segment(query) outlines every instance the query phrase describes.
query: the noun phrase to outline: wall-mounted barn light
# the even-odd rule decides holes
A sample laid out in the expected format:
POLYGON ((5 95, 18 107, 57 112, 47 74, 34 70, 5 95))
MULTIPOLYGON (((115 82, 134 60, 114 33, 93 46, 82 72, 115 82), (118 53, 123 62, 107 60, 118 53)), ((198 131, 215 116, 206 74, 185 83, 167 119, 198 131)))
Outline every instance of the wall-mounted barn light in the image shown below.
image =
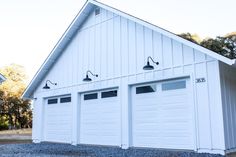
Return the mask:
POLYGON ((151 61, 157 65, 159 65, 159 62, 155 62, 152 58, 152 57, 149 56, 147 59, 147 63, 143 68, 143 70, 152 70, 155 68, 151 65, 150 64, 149 59, 151 59, 151 61))
POLYGON ((50 88, 47 83, 49 82, 49 83, 53 85, 57 85, 57 83, 53 83, 49 80, 47 80, 45 86, 44 85, 43 89, 50 89, 50 88))
POLYGON ((94 76, 97 77, 99 76, 97 74, 93 74, 89 69, 86 73, 86 78, 83 79, 84 82, 89 82, 93 80, 90 78, 89 79, 88 73, 89 73, 94 76))

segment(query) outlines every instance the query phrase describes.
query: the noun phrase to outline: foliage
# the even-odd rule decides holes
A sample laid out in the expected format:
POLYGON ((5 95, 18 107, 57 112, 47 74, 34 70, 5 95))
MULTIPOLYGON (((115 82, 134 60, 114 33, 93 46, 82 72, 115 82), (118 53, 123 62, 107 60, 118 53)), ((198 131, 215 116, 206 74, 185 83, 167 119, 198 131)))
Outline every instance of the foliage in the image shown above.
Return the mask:
POLYGON ((203 40, 200 44, 204 47, 211 50, 216 52, 222 55, 231 59, 232 59, 236 58, 236 39, 235 42, 232 38, 228 37, 217 37, 214 39, 211 38, 203 40))
POLYGON ((179 35, 181 37, 185 39, 195 43, 198 44, 201 42, 201 39, 197 34, 183 33, 179 35))
POLYGON ((15 64, 11 64, 10 66, 7 66, 1 69, 0 68, 0 73, 2 73, 7 79, 4 83, 0 85, 0 117, 2 121, 0 121, 1 123, 2 124, 7 122, 9 128, 21 128, 30 127, 31 125, 32 114, 30 102, 28 100, 24 100, 20 97, 24 91, 26 86, 25 82, 26 76, 23 67, 20 66, 15 64))
POLYGON ((201 41, 199 37, 195 34, 196 35, 193 35, 189 33, 184 33, 179 35, 179 36, 184 38, 185 39, 200 45, 215 52, 228 58, 232 59, 236 58, 236 32, 233 32, 228 34, 223 37, 221 37, 219 36, 214 39, 212 38, 207 38, 201 41))
POLYGON ((5 117, 0 117, 0 131, 3 130, 9 129, 8 128, 8 124, 5 117))
POLYGON ((227 34, 223 37, 227 37, 233 39, 235 42, 236 38, 236 32, 232 32, 227 34))

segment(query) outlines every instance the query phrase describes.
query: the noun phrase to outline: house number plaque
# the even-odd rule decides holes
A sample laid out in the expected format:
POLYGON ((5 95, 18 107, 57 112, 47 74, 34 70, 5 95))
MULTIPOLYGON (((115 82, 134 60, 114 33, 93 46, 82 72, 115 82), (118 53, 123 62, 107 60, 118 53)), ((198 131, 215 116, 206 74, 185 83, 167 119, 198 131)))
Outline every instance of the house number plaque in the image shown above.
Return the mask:
POLYGON ((206 82, 206 79, 204 78, 197 78, 196 81, 196 83, 201 83, 206 82))

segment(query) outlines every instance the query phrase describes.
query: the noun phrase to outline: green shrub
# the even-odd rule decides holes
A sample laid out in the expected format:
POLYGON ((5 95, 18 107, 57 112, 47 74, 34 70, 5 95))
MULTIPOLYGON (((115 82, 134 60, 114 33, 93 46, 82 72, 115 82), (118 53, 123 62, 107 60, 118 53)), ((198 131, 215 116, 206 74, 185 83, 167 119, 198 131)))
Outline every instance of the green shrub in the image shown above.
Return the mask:
POLYGON ((0 131, 3 130, 8 130, 8 125, 6 124, 0 124, 0 131))

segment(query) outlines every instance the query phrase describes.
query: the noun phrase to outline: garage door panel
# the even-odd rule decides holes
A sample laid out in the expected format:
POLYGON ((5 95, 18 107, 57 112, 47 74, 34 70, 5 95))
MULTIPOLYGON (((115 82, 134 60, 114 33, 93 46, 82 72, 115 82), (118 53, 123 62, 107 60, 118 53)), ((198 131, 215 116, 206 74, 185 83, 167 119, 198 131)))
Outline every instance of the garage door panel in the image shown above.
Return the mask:
POLYGON ((188 116, 184 116, 185 112, 189 110, 177 109, 173 110, 175 109, 170 110, 166 109, 165 111, 163 108, 161 115, 161 117, 162 115, 164 120, 166 116, 167 119, 175 119, 175 118, 179 119, 183 119, 183 120, 188 117, 191 118, 188 116))
POLYGON ((164 103, 167 102, 167 103, 170 102, 186 102, 186 99, 188 102, 188 95, 186 94, 172 95, 171 96, 160 94, 162 99, 161 99, 164 103))
POLYGON ((70 135, 69 131, 62 131, 54 130, 52 130, 48 132, 48 135, 51 135, 51 137, 55 136, 55 137, 59 136, 57 137, 62 137, 60 136, 65 137, 69 137, 70 135), (57 133, 54 132, 56 131, 57 133))
POLYGON ((49 130, 55 129, 54 128, 58 130, 59 133, 59 130, 57 129, 69 130, 71 125, 67 123, 56 123, 50 124, 49 122, 47 129, 48 127, 48 131, 49 130))
MULTIPOLYGON (((163 82, 159 82, 155 84, 156 89, 155 92, 140 94, 136 94, 136 86, 132 87, 132 146, 143 147, 170 148, 175 149, 193 149, 193 115, 193 104, 189 102, 191 97, 190 94, 191 92, 189 88, 189 80, 177 80, 172 82, 170 81, 162 83, 163 82), (162 86, 166 83, 165 87, 162 86)), ((142 86, 148 86, 147 84, 142 86)), ((151 85, 154 86, 154 84, 151 85)))
POLYGON ((156 107, 156 106, 158 102, 154 103, 156 102, 152 102, 157 100, 155 99, 151 98, 153 99, 136 99, 136 103, 137 101, 136 106, 132 106, 136 108, 141 107, 148 107, 149 106, 156 107), (145 106, 143 105, 145 103, 147 104, 145 106), (149 102, 151 103, 146 103, 148 102, 149 102))
MULTIPOLYGON (((120 116, 120 106, 118 96, 116 92, 113 92, 102 94, 104 92, 102 91, 98 91, 93 93, 97 93, 97 98, 92 100, 85 100, 83 99, 81 101, 81 127, 80 131, 81 139, 81 143, 85 144, 114 145, 120 145, 120 129, 119 129, 121 125, 120 116), (115 97, 109 97, 110 93, 115 97), (102 95, 105 97, 106 98, 102 98, 102 95)), ((81 95, 82 99, 83 98, 87 93, 81 95)))
POLYGON ((181 109, 188 110, 190 110, 188 109, 192 107, 183 102, 179 102, 173 103, 174 102, 170 103, 164 103, 158 107, 161 109, 171 109, 175 110, 176 109, 181 109))
POLYGON ((160 114, 166 115, 170 115, 170 114, 174 116, 182 116, 180 115, 186 116, 184 113, 184 112, 189 111, 189 107, 184 105, 182 106, 172 105, 170 106, 164 106, 160 107, 160 111, 163 112, 160 114))
POLYGON ((71 114, 71 103, 60 103, 60 97, 58 98, 51 98, 55 100, 56 99, 58 100, 57 103, 51 104, 45 104, 45 121, 44 139, 45 141, 56 142, 70 143, 71 141, 71 123, 72 119, 71 114))

